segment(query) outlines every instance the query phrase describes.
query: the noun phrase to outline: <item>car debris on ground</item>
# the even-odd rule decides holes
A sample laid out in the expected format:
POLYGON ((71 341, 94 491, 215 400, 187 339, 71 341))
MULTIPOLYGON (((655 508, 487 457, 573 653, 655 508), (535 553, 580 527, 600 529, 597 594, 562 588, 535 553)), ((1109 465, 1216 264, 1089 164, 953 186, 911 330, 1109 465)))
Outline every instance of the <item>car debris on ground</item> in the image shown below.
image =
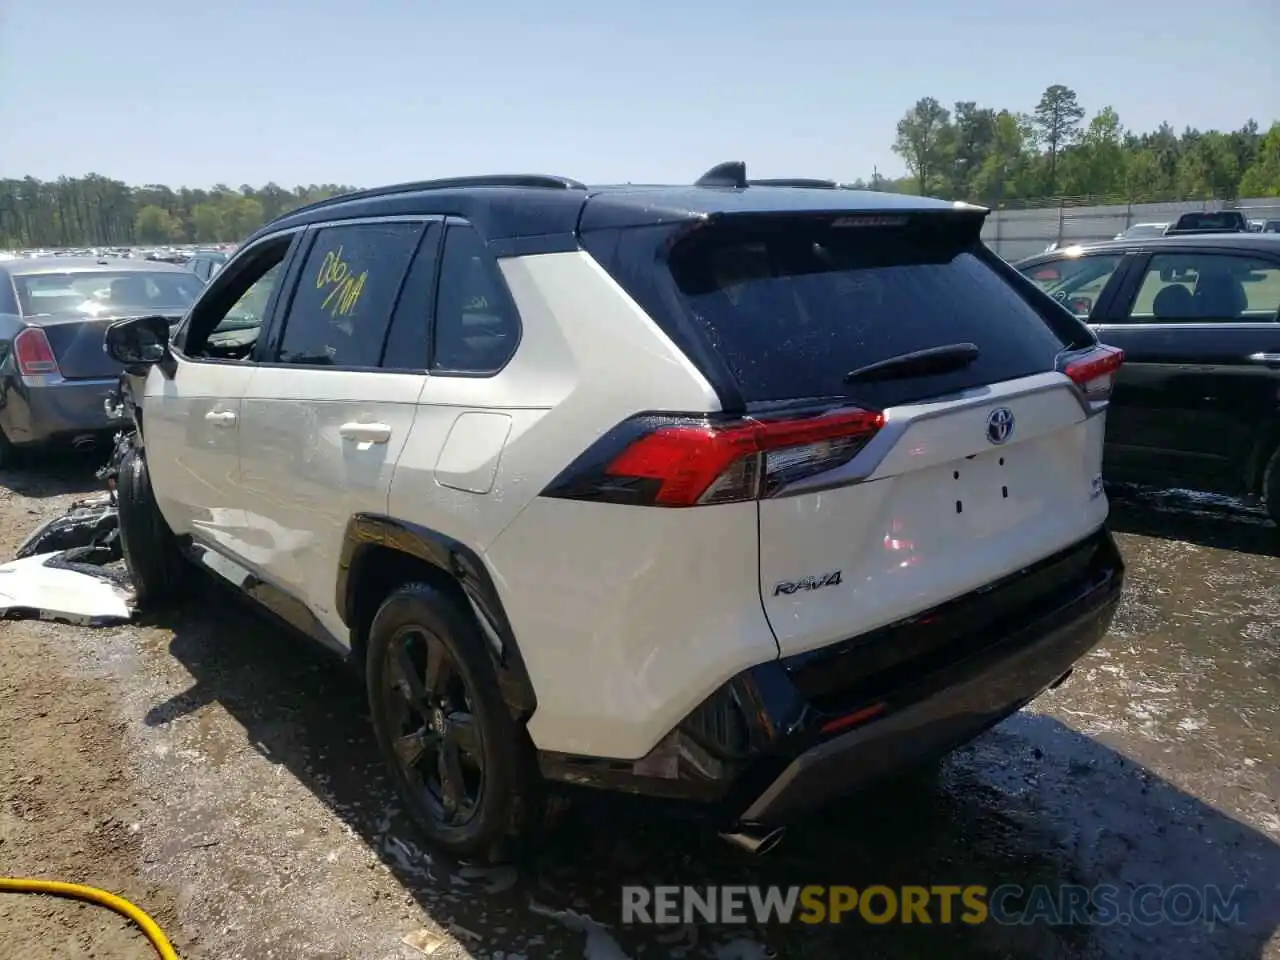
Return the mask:
POLYGON ((41 523, 19 546, 12 561, 0 564, 0 619, 36 619, 88 626, 112 626, 131 621, 136 613, 128 574, 122 563, 118 510, 110 478, 116 457, 97 474, 109 484, 107 493, 74 502, 65 513, 41 523))

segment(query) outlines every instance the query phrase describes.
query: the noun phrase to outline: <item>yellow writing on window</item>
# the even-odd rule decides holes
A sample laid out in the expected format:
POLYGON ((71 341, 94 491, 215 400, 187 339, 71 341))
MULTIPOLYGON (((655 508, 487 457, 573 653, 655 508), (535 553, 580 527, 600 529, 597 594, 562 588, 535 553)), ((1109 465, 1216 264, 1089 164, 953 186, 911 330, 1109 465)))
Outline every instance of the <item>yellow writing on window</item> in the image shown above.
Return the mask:
POLYGON ((316 279, 316 289, 329 289, 327 294, 321 305, 322 310, 329 310, 332 316, 350 316, 356 308, 365 285, 368 271, 363 271, 357 277, 343 257, 343 249, 341 245, 337 250, 326 252, 316 279))

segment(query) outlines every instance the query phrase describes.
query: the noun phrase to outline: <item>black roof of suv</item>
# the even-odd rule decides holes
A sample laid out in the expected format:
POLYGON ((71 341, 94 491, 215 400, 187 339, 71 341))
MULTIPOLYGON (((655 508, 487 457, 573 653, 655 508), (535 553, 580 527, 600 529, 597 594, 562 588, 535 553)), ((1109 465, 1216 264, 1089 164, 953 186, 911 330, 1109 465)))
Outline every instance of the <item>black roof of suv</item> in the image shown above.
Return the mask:
POLYGON ((568 177, 524 174, 479 176, 404 183, 335 196, 281 215, 245 241, 246 245, 265 233, 340 219, 429 213, 458 216, 470 221, 490 245, 499 244, 495 253, 549 252, 567 248, 564 243, 580 231, 676 222, 725 214, 812 213, 850 212, 891 214, 918 211, 967 211, 985 217, 985 208, 928 198, 850 189, 836 182, 812 179, 747 180, 743 163, 718 165, 692 185, 633 185, 590 186, 568 177))

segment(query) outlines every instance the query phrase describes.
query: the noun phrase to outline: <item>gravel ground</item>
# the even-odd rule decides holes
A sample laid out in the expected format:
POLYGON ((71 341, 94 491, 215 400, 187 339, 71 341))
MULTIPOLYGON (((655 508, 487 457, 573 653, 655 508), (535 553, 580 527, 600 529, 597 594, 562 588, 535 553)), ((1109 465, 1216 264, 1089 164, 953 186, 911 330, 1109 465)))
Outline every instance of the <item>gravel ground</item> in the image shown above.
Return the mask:
MULTIPOLYGON (((602 802, 573 809, 535 862, 480 871, 433 859, 402 820, 375 756, 360 692, 342 668, 305 642, 278 632, 212 586, 166 617, 122 628, 90 629, 35 622, 6 622, 0 628, 0 873, 80 881, 120 892, 157 916, 185 960, 359 960, 574 958, 889 958, 1280 957, 1280 765, 1277 761, 1280 654, 1280 536, 1259 515, 1229 501, 1180 493, 1121 490, 1112 516, 1131 572, 1126 599, 1111 634, 1065 684, 952 758, 936 784, 888 788, 798 825, 769 857, 748 858, 703 832, 602 802), (1238 885, 1246 891, 1241 922, 1222 925, 829 926, 820 928, 624 927, 619 924, 622 883, 1006 884, 1238 885)), ((0 958, 140 960, 153 956, 136 931, 104 910, 45 898, 0 895, 0 958)), ((88 459, 0 473, 0 556, 7 556, 36 523, 99 487, 88 459)))

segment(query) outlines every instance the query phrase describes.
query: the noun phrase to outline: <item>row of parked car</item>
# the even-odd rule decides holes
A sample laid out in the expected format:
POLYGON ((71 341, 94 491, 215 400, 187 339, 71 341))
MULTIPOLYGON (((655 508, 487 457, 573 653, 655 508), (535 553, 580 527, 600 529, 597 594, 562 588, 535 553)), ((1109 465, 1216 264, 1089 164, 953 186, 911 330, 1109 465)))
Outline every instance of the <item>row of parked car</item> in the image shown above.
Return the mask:
POLYGON ((258 230, 207 283, 174 265, 49 261, 5 265, 1 426, 10 444, 116 428, 99 411, 122 370, 133 429, 116 467, 122 548, 142 604, 178 596, 197 564, 353 663, 365 681, 377 739, 409 813, 435 843, 460 856, 484 856, 537 831, 548 796, 589 786, 692 804, 758 850, 803 810, 956 747, 1060 681, 1108 629, 1122 586, 1124 565, 1107 530, 1103 472, 1129 470, 1165 483, 1185 473, 1280 505, 1280 235, 1199 232, 1057 250, 1011 266, 981 243, 986 209, 806 180, 749 180, 744 163, 725 163, 687 185, 590 187, 565 176, 479 177, 398 185, 334 198, 294 211, 258 230))
POLYGON ((1114 239, 1144 239, 1154 236, 1173 235, 1189 232, 1199 233, 1216 231, 1225 232, 1280 233, 1280 218, 1260 219, 1246 219, 1242 212, 1233 210, 1210 212, 1187 212, 1172 222, 1148 222, 1135 224, 1118 234, 1114 239))

